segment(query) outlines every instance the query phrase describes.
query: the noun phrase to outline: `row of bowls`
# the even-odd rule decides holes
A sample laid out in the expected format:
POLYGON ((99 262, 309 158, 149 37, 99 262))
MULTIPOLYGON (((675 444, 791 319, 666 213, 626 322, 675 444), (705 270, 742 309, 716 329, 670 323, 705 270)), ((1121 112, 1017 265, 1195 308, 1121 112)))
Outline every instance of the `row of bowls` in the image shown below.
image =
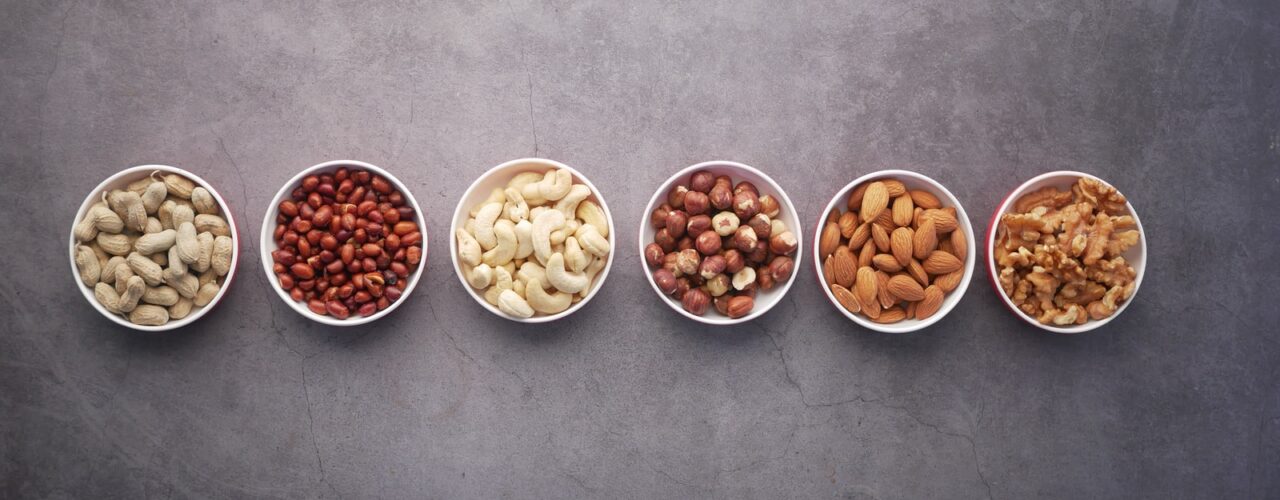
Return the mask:
MULTIPOLYGON (((407 299, 424 272, 429 240, 423 211, 405 184, 384 169, 361 161, 340 160, 317 164, 298 173, 277 192, 264 216, 258 245, 264 271, 280 298, 298 313, 320 323, 343 326, 371 322, 391 312, 407 299), (417 224, 423 230, 423 263, 412 272, 401 299, 373 315, 342 320, 313 313, 304 303, 293 301, 285 290, 277 285, 270 253, 277 249, 273 236, 279 205, 308 176, 334 172, 341 166, 366 169, 390 181, 414 210, 417 224)), ((581 173, 562 163, 546 159, 526 158, 500 164, 479 177, 464 193, 451 220, 449 250, 457 278, 476 302, 498 316, 515 321, 533 323, 554 321, 577 311, 593 298, 606 280, 615 256, 617 234, 610 210, 599 190, 581 173), (608 219, 611 250, 608 264, 603 268, 585 298, 559 314, 526 318, 513 318, 487 302, 480 293, 467 284, 457 256, 454 233, 465 224, 471 207, 485 200, 493 188, 505 185, 513 176, 526 171, 544 171, 559 168, 572 172, 575 182, 587 186, 608 219)), ((239 260, 240 236, 232 211, 218 191, 198 176, 173 166, 144 165, 126 169, 106 179, 87 196, 74 221, 79 221, 105 190, 118 189, 157 170, 184 175, 210 191, 225 215, 236 243, 231 269, 221 290, 210 305, 184 318, 159 326, 139 326, 105 310, 96 300, 90 287, 79 286, 87 301, 107 317, 124 326, 145 331, 161 331, 178 328, 199 319, 217 304, 230 286, 239 260)), ((782 204, 782 219, 789 227, 802 228, 797 211, 784 190, 766 174, 750 166, 730 161, 711 161, 690 166, 671 176, 657 189, 643 213, 639 231, 638 252, 643 255, 644 246, 654 238, 655 229, 648 223, 649 215, 664 202, 667 191, 678 183, 686 183, 694 172, 702 170, 754 183, 762 194, 773 194, 782 204)), ((994 288, 1010 311, 1034 326, 1057 333, 1078 333, 1102 326, 1122 313, 1132 299, 1125 301, 1111 317, 1072 326, 1043 325, 1017 308, 998 286, 996 265, 991 259, 999 220, 1023 194, 1048 186, 1067 189, 1081 177, 1098 179, 1087 173, 1060 170, 1037 176, 1012 191, 995 211, 989 225, 985 244, 989 275, 994 288)), ((820 234, 827 213, 843 204, 856 185, 890 177, 904 182, 909 189, 920 189, 932 193, 957 211, 957 218, 970 248, 976 248, 973 228, 960 201, 940 183, 922 174, 904 170, 882 170, 859 177, 841 188, 818 215, 813 235, 820 234)), ((940 320, 960 302, 972 276, 977 252, 967 252, 964 277, 958 288, 946 297, 939 312, 924 320, 909 319, 890 324, 876 323, 841 307, 827 285, 821 287, 832 305, 845 316, 868 329, 895 334, 922 329, 940 320)), ((643 259, 638 259, 657 295, 672 309, 694 320, 709 324, 726 325, 749 321, 769 311, 788 292, 797 274, 770 290, 758 293, 753 313, 741 318, 730 318, 713 314, 698 316, 687 312, 676 299, 661 293, 643 259)), ((1137 272, 1135 292, 1142 279, 1146 265, 1145 236, 1138 221, 1140 242, 1124 255, 1137 272)), ((808 249, 821 284, 821 262, 816 244, 808 249)), ((794 258, 799 269, 804 251, 801 231, 796 231, 799 251, 794 258)), ((73 276, 77 275, 74 259, 75 238, 70 235, 69 255, 73 276)), ((1136 211, 1129 205, 1129 212, 1137 220, 1136 211)))

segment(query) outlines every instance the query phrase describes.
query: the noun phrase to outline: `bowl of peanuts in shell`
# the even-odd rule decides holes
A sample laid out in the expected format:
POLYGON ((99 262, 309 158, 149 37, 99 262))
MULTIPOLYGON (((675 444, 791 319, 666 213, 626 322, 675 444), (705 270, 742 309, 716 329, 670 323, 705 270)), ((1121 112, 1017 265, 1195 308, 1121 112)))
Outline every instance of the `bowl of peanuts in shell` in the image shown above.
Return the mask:
POLYGON ((1051 332, 1069 334, 1086 332, 1100 327, 1119 316, 1132 301, 1142 281, 1147 261, 1144 231, 1134 208, 1117 189, 1096 176, 1077 171, 1055 171, 1034 177, 1012 191, 995 212, 987 233, 988 274, 998 294, 1009 309, 1029 324, 1051 332))
POLYGON ((975 263, 975 242, 971 224, 958 199, 940 183, 922 174, 905 170, 884 170, 862 176, 842 188, 826 207, 815 231, 814 265, 823 290, 829 300, 846 317, 867 328, 884 333, 907 333, 925 328, 941 320, 959 303, 969 284, 975 263))
POLYGON ((269 205, 263 220, 260 249, 264 270, 278 296, 296 312, 311 320, 328 325, 349 326, 364 324, 385 316, 405 302, 424 273, 428 244, 424 214, 405 184, 385 169, 365 162, 350 160, 337 160, 320 163, 305 169, 286 182, 269 205))
POLYGON ((158 332, 179 328, 195 321, 207 313, 222 299, 234 276, 239 256, 239 238, 236 223, 225 201, 209 183, 189 171, 166 165, 140 165, 123 170, 107 178, 90 193, 78 211, 70 236, 71 267, 83 296, 104 316, 120 325, 139 331, 158 332))

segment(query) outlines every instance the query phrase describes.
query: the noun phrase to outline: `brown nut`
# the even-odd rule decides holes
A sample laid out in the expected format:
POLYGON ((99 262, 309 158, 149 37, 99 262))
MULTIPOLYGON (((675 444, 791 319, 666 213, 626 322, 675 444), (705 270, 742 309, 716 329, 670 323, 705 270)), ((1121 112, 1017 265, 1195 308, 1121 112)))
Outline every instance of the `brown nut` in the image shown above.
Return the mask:
POLYGON ((725 272, 731 273, 735 273, 741 270, 745 265, 745 259, 742 253, 736 249, 729 249, 722 254, 726 264, 725 272))
POLYGON ((697 236, 696 243, 696 249, 704 255, 714 255, 719 253, 722 247, 722 241, 720 235, 715 232, 710 230, 706 230, 697 236))
POLYGON ((727 262, 724 256, 718 255, 712 255, 704 258, 699 267, 699 274, 705 279, 710 279, 719 274, 726 272, 727 268, 727 262))
POLYGON ((733 198, 733 210, 738 217, 743 220, 748 220, 760 212, 760 205, 758 197, 754 192, 744 190, 736 193, 733 198))
POLYGON ((703 193, 707 193, 715 186, 715 175, 709 171, 703 170, 692 173, 690 180, 690 190, 703 193))
POLYGON ((665 228, 667 215, 672 209, 668 204, 663 204, 656 209, 651 213, 650 220, 650 225, 656 229, 665 228))
POLYGON ((684 198, 684 208, 687 213, 691 215, 698 215, 706 213, 710 208, 710 202, 707 194, 696 191, 689 191, 684 198))
POLYGON ((689 218, 686 228, 686 234, 698 235, 712 228, 712 218, 705 214, 701 214, 689 218))
POLYGON ((771 218, 776 218, 780 213, 780 205, 777 200, 771 195, 766 195, 759 197, 760 207, 760 212, 771 218))
POLYGON ((677 254, 676 261, 676 268, 684 275, 691 275, 697 272, 701 260, 698 253, 695 249, 686 249, 681 251, 677 254))
POLYGON ((758 265, 764 263, 768 256, 768 245, 767 241, 759 240, 756 244, 755 248, 746 256, 747 260, 758 265))
POLYGON ((773 235, 770 239, 770 249, 774 254, 783 255, 789 254, 796 250, 798 243, 793 233, 789 231, 785 231, 781 233, 773 235))
POLYGON ((731 318, 740 318, 749 314, 754 306, 754 300, 751 296, 740 295, 732 298, 728 301, 727 308, 727 315, 731 318))
POLYGON ((758 198, 759 196, 759 191, 753 183, 744 180, 740 182, 735 186, 733 191, 735 195, 744 192, 749 192, 753 194, 758 198))
POLYGON ((758 240, 756 233, 750 226, 740 226, 732 238, 732 245, 741 252, 750 253, 754 251, 758 240))
POLYGON ((653 274, 654 283, 664 294, 671 295, 676 291, 677 285, 677 278, 672 272, 666 269, 658 269, 653 274))
POLYGON ((706 280, 705 286, 707 290, 712 297, 719 297, 724 295, 731 289, 731 282, 729 277, 724 274, 717 274, 706 280))
POLYGON ((709 201, 712 207, 719 210, 728 210, 733 204, 733 196, 732 190, 727 181, 723 183, 717 183, 708 194, 709 201))
POLYGON ((646 245, 644 253, 645 259, 648 264, 655 267, 660 266, 666 253, 657 243, 651 243, 646 245))
POLYGON ((685 235, 688 221, 688 217, 685 212, 678 210, 673 210, 668 213, 665 223, 665 226, 669 234, 673 237, 677 239, 685 235))
POLYGON ((677 246, 677 242, 676 238, 672 236, 668 230, 665 227, 658 230, 654 238, 654 242, 660 246, 665 252, 669 253, 675 250, 677 246))
POLYGON ((713 304, 715 308, 720 314, 724 315, 728 315, 728 302, 734 297, 728 294, 724 294, 713 299, 713 304))
POLYGON ((687 235, 680 239, 677 243, 677 250, 682 250, 691 249, 695 248, 695 244, 693 239, 687 235))
POLYGON ((700 316, 705 313, 710 305, 711 299, 707 291, 697 288, 686 291, 681 299, 684 309, 692 314, 700 316))
POLYGON ((768 216, 757 213, 748 220, 747 225, 753 229, 758 239, 768 240, 772 235, 772 222, 768 216))
POLYGON ((668 197, 668 204, 675 209, 683 209, 686 195, 689 191, 687 187, 683 185, 676 185, 669 190, 668 197))
POLYGON ((785 256, 777 256, 772 260, 768 266, 767 273, 777 282, 785 282, 790 278, 794 270, 794 261, 791 257, 785 256))

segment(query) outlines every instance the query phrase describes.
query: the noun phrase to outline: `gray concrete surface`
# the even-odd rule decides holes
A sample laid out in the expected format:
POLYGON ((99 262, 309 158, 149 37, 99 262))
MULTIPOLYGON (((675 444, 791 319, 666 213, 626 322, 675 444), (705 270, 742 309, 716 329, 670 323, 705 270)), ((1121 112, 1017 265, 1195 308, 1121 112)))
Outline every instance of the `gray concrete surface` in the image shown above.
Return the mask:
POLYGON ((7 0, 0 16, 0 224, 5 258, 0 261, 0 497, 563 498, 1280 498, 1280 388, 1275 295, 1280 243, 1280 4, 1273 2, 822 1, 574 2, 116 2, 7 0), (679 167, 707 159, 741 160, 774 174, 810 221, 840 184, 879 167, 911 167, 947 183, 981 228, 1003 194, 1034 174, 1059 168, 1086 169, 1112 181, 1134 200, 1149 233, 1151 266, 1135 305, 1104 330, 1076 337, 1048 335, 1018 322, 979 278, 948 319, 923 333, 888 337, 857 328, 826 303, 807 267, 785 302, 758 321, 737 329, 705 329, 666 310, 642 278, 633 235, 652 188, 679 167), (216 183, 245 225, 240 279, 216 312, 186 330, 151 337, 123 330, 100 318, 73 287, 63 245, 81 198, 101 179, 124 167, 151 161, 183 166, 216 183), (314 325, 279 304, 260 270, 255 249, 261 214, 277 187, 301 167, 338 157, 360 159, 390 168, 409 183, 431 220, 428 280, 396 313, 368 327, 340 330, 314 325), (619 260, 603 292, 579 314, 546 327, 525 327, 494 318, 464 295, 441 244, 459 193, 484 169, 529 154, 555 158, 585 171, 606 194, 620 225, 619 260))

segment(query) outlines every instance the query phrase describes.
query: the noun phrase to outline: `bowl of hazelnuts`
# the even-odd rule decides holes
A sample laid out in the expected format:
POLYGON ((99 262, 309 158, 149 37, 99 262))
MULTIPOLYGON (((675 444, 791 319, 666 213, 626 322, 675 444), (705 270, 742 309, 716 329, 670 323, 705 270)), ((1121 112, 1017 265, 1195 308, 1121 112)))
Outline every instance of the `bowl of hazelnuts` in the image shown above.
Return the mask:
POLYGON ((645 210, 639 233, 639 245, 645 270, 655 291, 668 306, 691 319, 708 324, 727 325, 748 321, 762 315, 779 302, 792 285, 800 259, 801 235, 799 218, 793 204, 778 184, 760 170, 744 164, 727 161, 709 161, 687 167, 670 177, 656 191, 645 210))

